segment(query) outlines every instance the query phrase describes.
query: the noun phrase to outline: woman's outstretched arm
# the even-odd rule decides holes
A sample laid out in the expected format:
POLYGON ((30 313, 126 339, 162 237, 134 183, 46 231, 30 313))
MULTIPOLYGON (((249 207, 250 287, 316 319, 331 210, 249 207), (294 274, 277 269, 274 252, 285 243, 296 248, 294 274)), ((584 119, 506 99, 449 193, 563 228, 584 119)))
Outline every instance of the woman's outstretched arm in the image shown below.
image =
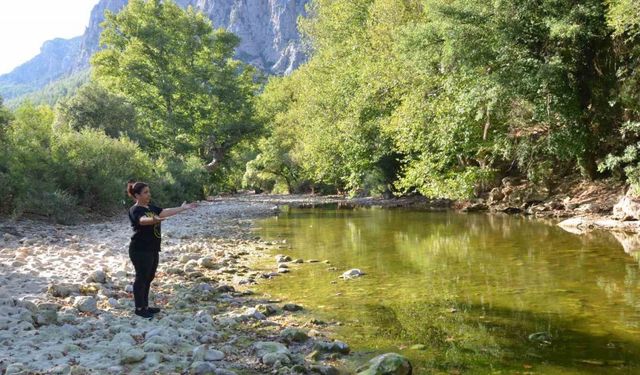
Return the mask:
POLYGON ((167 217, 172 216, 187 210, 195 208, 197 205, 194 203, 186 203, 186 201, 185 200, 180 207, 168 208, 163 209, 159 215, 158 216, 163 219, 167 217))

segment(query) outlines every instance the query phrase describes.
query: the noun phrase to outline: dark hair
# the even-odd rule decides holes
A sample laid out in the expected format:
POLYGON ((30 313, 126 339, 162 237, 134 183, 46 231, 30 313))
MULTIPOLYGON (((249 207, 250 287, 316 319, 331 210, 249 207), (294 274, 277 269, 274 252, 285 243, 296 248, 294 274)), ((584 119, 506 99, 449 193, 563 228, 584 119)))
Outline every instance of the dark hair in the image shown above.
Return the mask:
POLYGON ((127 182, 127 192, 130 197, 135 198, 135 194, 140 194, 144 188, 148 186, 149 185, 143 182, 134 182, 130 180, 130 181, 127 182))

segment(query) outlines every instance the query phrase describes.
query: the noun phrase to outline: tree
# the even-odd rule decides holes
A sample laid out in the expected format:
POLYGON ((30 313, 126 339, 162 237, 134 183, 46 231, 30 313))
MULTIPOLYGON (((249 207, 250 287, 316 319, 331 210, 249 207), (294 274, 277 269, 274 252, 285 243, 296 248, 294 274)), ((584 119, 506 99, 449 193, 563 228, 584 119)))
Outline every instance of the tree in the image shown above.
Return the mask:
POLYGON ((57 109, 57 125, 67 126, 78 131, 84 128, 101 129, 110 137, 117 138, 121 135, 125 135, 141 144, 145 144, 144 140, 139 136, 136 127, 136 114, 134 108, 122 98, 109 92, 93 81, 79 89, 76 95, 60 103, 57 109))
MULTIPOLYGON (((309 179, 357 191, 383 176, 399 190, 432 196, 456 198, 467 197, 506 172, 523 174, 536 181, 550 184, 552 177, 579 170, 589 178, 597 177, 596 163, 616 146, 617 130, 625 116, 637 113, 638 94, 635 65, 640 61, 631 51, 622 54, 612 38, 611 24, 620 25, 626 36, 637 35, 637 4, 628 0, 610 0, 611 8, 603 0, 573 1, 508 0, 493 2, 478 0, 314 0, 309 7, 310 18, 299 22, 313 54, 309 62, 288 77, 269 81, 260 101, 282 100, 268 120, 269 127, 284 129, 295 135, 289 154, 309 179), (621 97, 619 76, 628 80, 621 87, 628 92, 621 97), (288 86, 290 93, 282 96, 277 86, 288 86), (627 58, 620 66, 616 59, 627 58)), ((625 49, 636 48, 626 42, 625 49)))
POLYGON ((211 161, 208 165, 213 168, 234 145, 258 128, 252 117, 253 98, 256 88, 253 69, 231 58, 239 41, 236 36, 221 29, 214 30, 209 20, 190 6, 185 12, 172 1, 152 0, 132 0, 119 14, 107 13, 101 40, 102 50, 95 54, 92 61, 96 81, 115 94, 125 97, 138 111, 139 119, 154 152, 167 151, 181 153, 194 153, 203 158, 211 161))

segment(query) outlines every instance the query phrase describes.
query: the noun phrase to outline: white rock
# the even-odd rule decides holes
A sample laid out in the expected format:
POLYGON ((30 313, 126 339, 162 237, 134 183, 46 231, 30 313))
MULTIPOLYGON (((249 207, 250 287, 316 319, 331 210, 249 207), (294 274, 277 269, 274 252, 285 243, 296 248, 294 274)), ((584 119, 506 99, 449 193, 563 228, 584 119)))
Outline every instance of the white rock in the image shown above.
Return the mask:
POLYGON ((148 352, 146 356, 144 363, 152 366, 157 365, 163 362, 164 358, 163 354, 158 352, 148 352))
POLYGON ((80 296, 75 299, 74 306, 81 312, 86 312, 93 313, 97 311, 97 303, 95 298, 90 296, 80 296))
POLYGON ((281 254, 279 254, 275 256, 275 258, 277 263, 283 263, 292 261, 292 258, 289 256, 281 254))
POLYGON ((72 338, 76 338, 81 335, 81 331, 77 328, 69 324, 65 324, 58 330, 64 335, 72 338))
POLYGON ((85 281, 88 282, 94 282, 102 284, 106 283, 107 279, 107 277, 106 273, 102 270, 95 270, 87 277, 85 281))
POLYGON ((193 361, 219 361, 226 357, 224 353, 218 350, 213 349, 209 349, 207 345, 200 345, 193 350, 193 361))
POLYGON ((134 338, 129 334, 124 332, 119 332, 121 333, 116 334, 111 341, 112 345, 117 346, 125 345, 127 346, 131 346, 135 345, 136 342, 134 338))
POLYGON ((359 269, 352 269, 343 273, 341 276, 344 279, 349 279, 359 277, 365 274, 359 269))
POLYGON ((120 359, 121 363, 125 364, 136 363, 141 361, 146 357, 146 353, 142 350, 138 348, 135 348, 131 347, 124 350, 123 351, 120 359))
POLYGON ((22 363, 14 363, 7 366, 7 367, 5 371, 5 375, 13 375, 22 374, 26 372, 26 366, 22 363))
POLYGON ((193 375, 214 375, 215 373, 215 367, 209 363, 208 362, 200 361, 194 361, 190 367, 190 371, 189 373, 193 375))
POLYGON ((198 266, 198 262, 194 260, 190 260, 184 265, 183 270, 185 272, 191 272, 195 271, 198 266))
POLYGON ((214 269, 219 267, 214 258, 210 257, 203 257, 198 260, 198 263, 201 267, 209 269, 214 269))
POLYGON ((108 298, 108 302, 111 307, 115 309, 117 309, 121 307, 121 306, 117 299, 116 299, 112 297, 110 298, 108 298))
POLYGON ((625 195, 614 205, 613 210, 613 217, 620 220, 640 220, 640 201, 633 197, 629 195, 625 195))
POLYGON ((146 342, 143 346, 143 350, 146 352, 151 352, 168 353, 170 348, 166 345, 160 344, 153 342, 146 342))

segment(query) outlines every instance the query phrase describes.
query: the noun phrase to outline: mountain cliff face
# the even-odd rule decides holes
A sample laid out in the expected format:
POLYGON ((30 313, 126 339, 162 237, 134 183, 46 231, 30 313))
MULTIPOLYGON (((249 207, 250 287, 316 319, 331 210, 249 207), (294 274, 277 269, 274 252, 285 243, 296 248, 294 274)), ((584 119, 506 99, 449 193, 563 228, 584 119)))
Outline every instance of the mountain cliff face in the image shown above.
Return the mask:
MULTIPOLYGON (((311 0, 175 0, 182 7, 192 6, 200 10, 211 19, 214 27, 222 27, 236 34, 242 39, 237 51, 237 58, 255 66, 270 74, 288 74, 303 62, 305 57, 301 47, 296 18, 304 14, 304 7, 311 0)), ((30 91, 36 91, 49 83, 87 69, 91 55, 99 49, 100 24, 104 19, 104 10, 117 12, 129 2, 125 0, 101 0, 92 10, 88 27, 83 35, 72 39, 55 39, 44 44, 39 55, 5 75, 0 76, 0 96, 8 99, 30 91)))

